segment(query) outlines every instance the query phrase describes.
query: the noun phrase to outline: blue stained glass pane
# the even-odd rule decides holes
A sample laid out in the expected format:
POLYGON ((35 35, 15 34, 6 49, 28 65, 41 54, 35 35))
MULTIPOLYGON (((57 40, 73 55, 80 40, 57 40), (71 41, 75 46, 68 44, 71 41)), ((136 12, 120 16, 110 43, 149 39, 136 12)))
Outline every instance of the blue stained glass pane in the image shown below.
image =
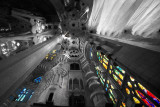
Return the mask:
POLYGON ((106 85, 108 89, 108 84, 106 84, 106 85))
POLYGON ((40 82, 42 78, 43 77, 38 77, 35 79, 34 80, 35 83, 40 83, 40 82))
POLYGON ((18 89, 17 93, 19 94, 17 94, 18 98, 14 101, 27 102, 28 101, 30 97, 33 93, 33 91, 29 89, 23 88, 20 92, 18 89))

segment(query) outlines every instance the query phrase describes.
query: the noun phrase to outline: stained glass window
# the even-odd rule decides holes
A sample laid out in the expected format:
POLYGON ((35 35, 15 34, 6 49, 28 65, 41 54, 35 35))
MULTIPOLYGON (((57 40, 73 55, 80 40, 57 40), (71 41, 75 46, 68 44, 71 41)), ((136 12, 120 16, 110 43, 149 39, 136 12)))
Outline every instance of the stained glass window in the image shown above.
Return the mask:
POLYGON ((127 82, 127 85, 131 88, 132 88, 132 84, 129 82, 127 82))
POLYGON ((108 90, 106 86, 105 90, 106 88, 106 92, 108 90))
POLYGON ((53 50, 52 53, 56 53, 56 50, 53 50))
POLYGON ((156 107, 153 103, 146 98, 140 91, 136 90, 135 91, 137 95, 147 106, 152 107, 156 107))
POLYGON ((103 65, 106 70, 107 68, 107 66, 104 62, 103 65))
POLYGON ((112 70, 109 70, 110 75, 112 72, 112 70))
POLYGON ((115 69, 114 68, 114 72, 115 72, 117 76, 119 76, 120 79, 123 80, 124 76, 118 71, 115 69))
POLYGON ((149 96, 160 105, 160 99, 159 99, 149 91, 139 83, 138 84, 138 85, 144 92, 146 94, 149 96))
POLYGON ((135 97, 133 97, 133 99, 136 104, 140 104, 140 101, 135 97))
POLYGON ((111 89, 114 89, 113 85, 111 85, 111 89))
POLYGON ((125 73, 125 71, 121 68, 118 66, 115 67, 120 70, 124 75, 125 73))
POLYGON ((102 64, 102 55, 100 53, 100 59, 101 57, 100 61, 102 64))
POLYGON ((109 96, 113 103, 116 104, 116 103, 113 98, 111 94, 109 92, 109 96))
POLYGON ((107 89, 109 87, 107 83, 106 85, 107 89))
POLYGON ((101 74, 100 79, 101 82, 104 86, 105 80, 101 74))
POLYGON ((130 94, 130 91, 127 87, 126 89, 126 93, 129 94, 130 94))
POLYGON ((136 83, 135 85, 134 83, 134 87, 137 87, 136 83))
POLYGON ((100 52, 97 52, 97 56, 100 62, 102 63, 102 57, 100 52))
POLYGON ((130 80, 132 81, 136 80, 134 78, 130 76, 130 80))
POLYGON ((105 54, 104 57, 108 62, 109 60, 106 56, 105 54))
POLYGON ((115 81, 117 81, 120 86, 122 85, 122 81, 121 83, 120 78, 119 80, 117 76, 113 74, 113 77, 115 81))
POLYGON ((33 93, 35 93, 33 91, 29 89, 23 88, 24 89, 20 89, 15 93, 19 96, 18 97, 15 101, 26 102, 31 98, 33 93))
POLYGON ((95 66, 96 72, 99 78, 101 83, 104 85, 105 81, 104 77, 103 76, 102 72, 98 66, 96 68, 95 66))
POLYGON ((107 65, 108 65, 108 60, 105 59, 107 58, 103 58, 103 62, 107 65))
POLYGON ((46 58, 46 61, 48 59, 49 55, 48 53, 45 58, 46 58))
POLYGON ((108 85, 109 84, 109 80, 107 80, 108 85))
POLYGON ((122 106, 125 107, 126 107, 126 105, 123 101, 122 103, 122 106))
POLYGON ((111 70, 113 68, 111 64, 110 67, 111 70))
POLYGON ((115 104, 117 102, 117 98, 116 100, 111 89, 109 89, 109 96, 113 103, 115 104))
POLYGON ((35 79, 34 80, 35 83, 40 83, 40 82, 42 78, 43 77, 38 77, 35 79))
POLYGON ((90 58, 91 60, 93 56, 92 49, 93 48, 90 48, 90 58))
POLYGON ((100 82, 104 85, 104 82, 102 78, 100 78, 100 82))

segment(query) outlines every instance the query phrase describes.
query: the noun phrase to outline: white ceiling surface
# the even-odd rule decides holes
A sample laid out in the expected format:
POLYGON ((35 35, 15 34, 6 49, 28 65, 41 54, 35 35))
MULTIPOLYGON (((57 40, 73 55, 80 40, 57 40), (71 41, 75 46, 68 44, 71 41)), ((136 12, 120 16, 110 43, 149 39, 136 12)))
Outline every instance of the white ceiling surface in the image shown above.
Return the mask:
POLYGON ((94 0, 93 2, 93 6, 90 18, 88 22, 88 25, 89 29, 96 29, 98 35, 99 34, 110 36, 114 31, 114 34, 121 34, 121 31, 122 33, 124 29, 130 29, 132 34, 133 35, 137 35, 142 36, 146 38, 153 38, 153 35, 151 35, 152 33, 157 32, 160 28, 160 0, 94 0))

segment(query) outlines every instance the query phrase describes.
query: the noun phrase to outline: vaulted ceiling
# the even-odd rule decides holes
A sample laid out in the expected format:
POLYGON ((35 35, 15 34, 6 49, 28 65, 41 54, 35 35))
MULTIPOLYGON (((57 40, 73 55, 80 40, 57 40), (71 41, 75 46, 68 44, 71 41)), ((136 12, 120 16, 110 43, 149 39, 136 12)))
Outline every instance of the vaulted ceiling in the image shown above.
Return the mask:
POLYGON ((93 6, 90 19, 89 18, 88 26, 91 30, 92 29, 96 30, 98 34, 106 35, 107 36, 111 36, 120 34, 125 30, 129 30, 133 37, 134 36, 140 36, 144 38, 159 38, 159 35, 152 35, 155 33, 160 30, 160 0, 93 0, 93 6))

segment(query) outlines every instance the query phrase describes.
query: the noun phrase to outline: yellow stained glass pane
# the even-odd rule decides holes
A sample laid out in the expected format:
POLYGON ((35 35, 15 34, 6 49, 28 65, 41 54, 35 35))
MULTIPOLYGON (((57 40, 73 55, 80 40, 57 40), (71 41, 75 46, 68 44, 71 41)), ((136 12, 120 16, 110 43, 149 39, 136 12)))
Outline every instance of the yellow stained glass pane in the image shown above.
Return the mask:
POLYGON ((134 94, 134 91, 132 91, 132 94, 134 94))
POLYGON ((105 82, 105 79, 103 77, 103 82, 105 82))
POLYGON ((110 65, 110 69, 112 69, 112 65, 110 65))
POLYGON ((51 55, 54 56, 56 56, 56 54, 51 55))
POLYGON ((103 65, 106 70, 107 68, 107 66, 104 62, 103 65))
POLYGON ((131 88, 132 88, 132 84, 129 82, 127 82, 128 86, 131 88))
POLYGON ((132 81, 136 81, 135 80, 134 78, 130 76, 130 80, 132 81))
POLYGON ((133 97, 133 99, 136 104, 140 104, 140 101, 135 97, 133 97))
POLYGON ((113 90, 109 89, 110 93, 113 95, 112 91, 113 90))
POLYGON ((130 94, 130 91, 127 87, 126 89, 126 93, 129 94, 130 94))
POLYGON ((109 80, 107 80, 108 85, 109 84, 109 80))
POLYGON ((124 76, 119 73, 120 80, 121 78, 123 81, 124 76))
POLYGON ((145 86, 144 88, 139 82, 138 85, 143 91, 145 89, 146 90, 145 86))
POLYGON ((57 50, 53 50, 52 53, 55 53, 56 51, 57 50))
POLYGON ((112 72, 110 69, 109 71, 110 75, 112 72))
POLYGON ((93 57, 93 53, 91 51, 91 59, 93 57))
POLYGON ((104 58, 103 57, 103 62, 107 65, 108 65, 108 61, 104 58))
POLYGON ((135 91, 136 93, 139 98, 141 98, 138 92, 137 91, 136 89, 135 91))
POLYGON ((114 88, 111 84, 111 89, 115 89, 114 88))

